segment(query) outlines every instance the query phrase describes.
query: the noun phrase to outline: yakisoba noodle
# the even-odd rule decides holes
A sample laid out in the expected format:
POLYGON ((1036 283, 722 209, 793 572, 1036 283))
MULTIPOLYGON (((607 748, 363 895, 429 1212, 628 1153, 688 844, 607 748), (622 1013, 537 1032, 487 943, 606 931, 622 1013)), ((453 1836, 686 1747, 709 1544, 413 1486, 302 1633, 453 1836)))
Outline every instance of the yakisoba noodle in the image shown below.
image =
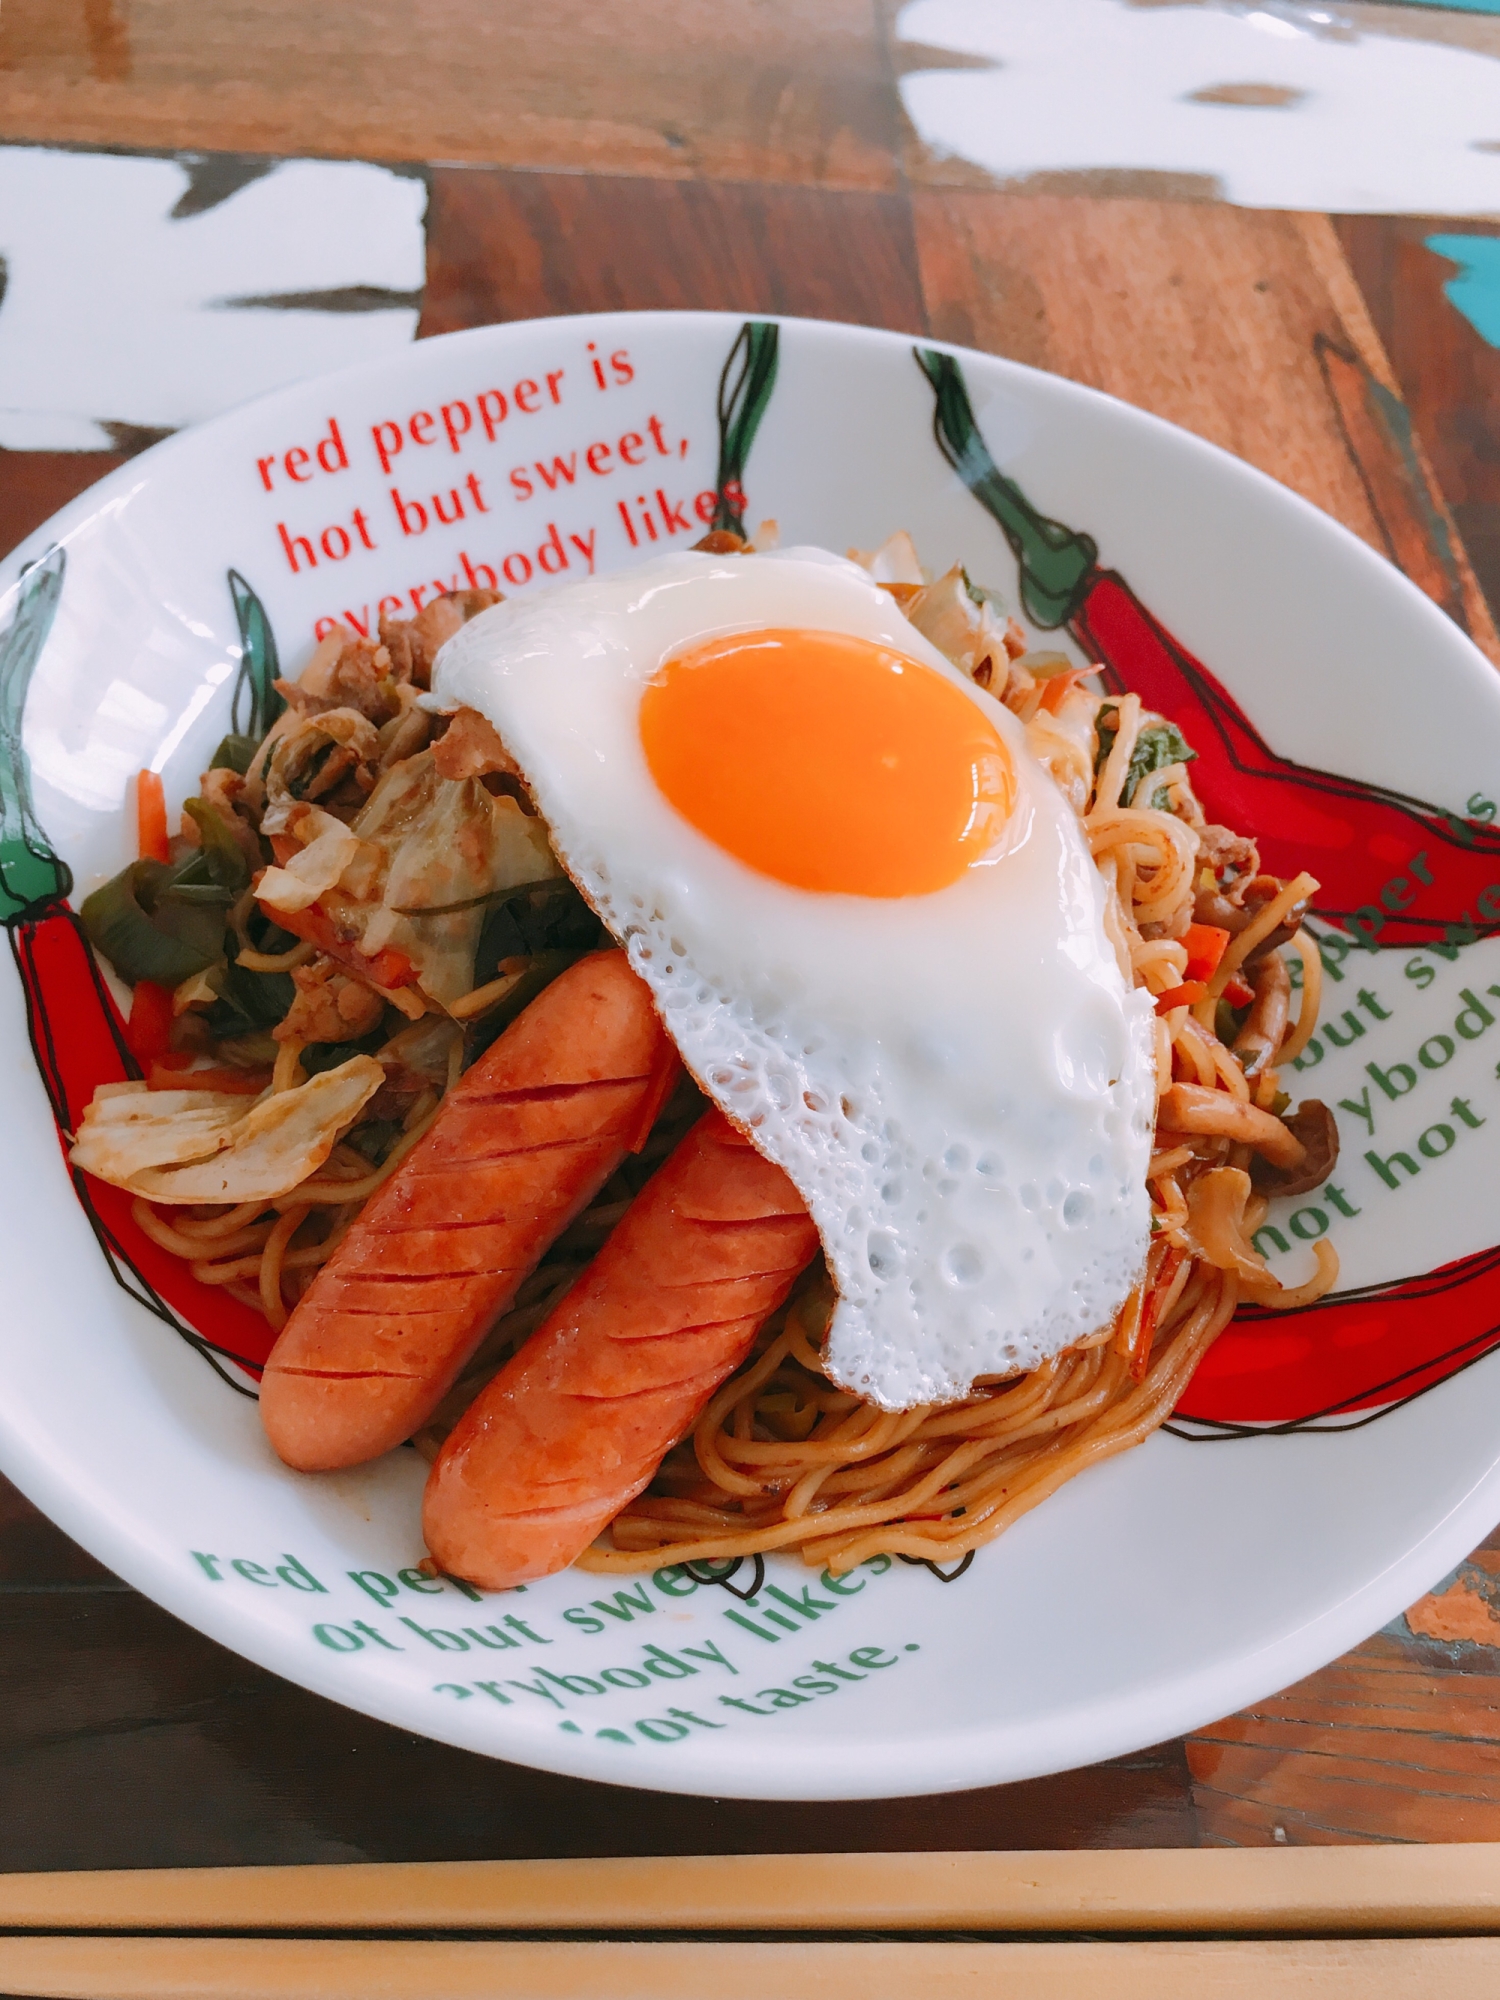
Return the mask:
MULTIPOLYGON (((808 1563, 843 1571, 877 1551, 948 1563, 984 1544, 1079 1471, 1141 1441, 1164 1421, 1239 1302, 1300 1307, 1334 1283, 1337 1259, 1326 1241, 1315 1245, 1316 1274, 1295 1290, 1279 1286, 1252 1243, 1272 1193, 1314 1184, 1327 1170, 1332 1128, 1315 1105, 1287 1125, 1278 1069, 1303 1049, 1317 1022, 1321 960, 1300 923, 1317 883, 1260 876, 1252 841, 1206 823, 1189 778, 1190 747, 1134 695, 1102 696, 1060 656, 1026 654, 1016 626, 1002 635, 954 571, 934 586, 892 585, 918 627, 1026 724, 1029 747, 1072 803, 1107 889, 1106 930, 1126 977, 1156 997, 1157 1132, 1148 1172, 1153 1234, 1142 1278, 1113 1322, 1031 1372, 949 1405, 885 1413, 831 1382, 819 1358, 832 1295, 819 1269, 761 1331, 753 1352, 582 1566, 614 1572, 796 1549, 808 1563), (1185 934, 1195 921, 1228 942, 1206 976, 1193 980, 1185 934), (1301 997, 1295 1015, 1283 944, 1301 961, 1301 997)), ((172 1064, 205 1057, 241 1070, 248 1097, 293 1091, 340 1037, 346 1009, 352 1046, 375 1055, 388 1084, 310 1172, 276 1200, 164 1207, 137 1198, 134 1215, 153 1240, 279 1328, 363 1208, 430 1127, 481 1031, 489 1037, 569 955, 605 940, 565 879, 550 877, 501 895, 431 893, 406 910, 408 950, 479 911, 465 973, 441 1003, 352 979, 336 942, 288 938, 247 885, 223 914, 240 1012, 256 1017, 255 993, 295 988, 293 1003, 256 1032, 223 1035, 225 980, 186 979, 176 993, 172 1064), (499 903, 526 949, 484 963, 491 932, 483 910, 499 903)), ((204 800, 249 856, 313 805, 337 840, 382 786, 439 760, 451 784, 482 777, 492 798, 508 785, 506 759, 474 760, 461 716, 447 733, 412 702, 438 644, 490 597, 439 600, 411 625, 382 627, 379 648, 343 632, 326 641, 244 773, 205 773, 204 800)), ((431 1458, 466 1405, 583 1271, 654 1166, 667 1156, 703 1106, 691 1086, 678 1092, 643 1151, 553 1245, 415 1444, 431 1458)), ((152 1087, 192 1086, 194 1073, 151 1068, 152 1087)))

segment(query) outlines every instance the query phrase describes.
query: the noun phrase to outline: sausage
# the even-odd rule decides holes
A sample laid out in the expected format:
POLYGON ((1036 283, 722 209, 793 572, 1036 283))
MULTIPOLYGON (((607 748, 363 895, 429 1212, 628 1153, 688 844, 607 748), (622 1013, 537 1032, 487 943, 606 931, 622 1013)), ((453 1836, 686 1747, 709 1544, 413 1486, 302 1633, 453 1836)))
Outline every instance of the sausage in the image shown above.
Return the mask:
POLYGON ((647 1484, 668 1448, 691 1429, 714 1391, 747 1355, 759 1326, 782 1301, 817 1248, 817 1232, 792 1184, 714 1109, 701 1119, 636 1198, 591 1266, 470 1407, 447 1440, 429 1475, 423 1517, 427 1545, 445 1572, 495 1590, 566 1568, 647 1484))
POLYGON ((559 976, 518 1018, 449 1094, 432 1126, 387 1184, 374 1195, 294 1310, 269 1357, 259 1405, 268 1437, 283 1461, 302 1471, 332 1470, 365 1462, 402 1443, 427 1420, 491 1325, 557 1235, 588 1205, 628 1152, 642 1144, 677 1074, 677 1059, 645 987, 618 950, 588 955, 559 976))

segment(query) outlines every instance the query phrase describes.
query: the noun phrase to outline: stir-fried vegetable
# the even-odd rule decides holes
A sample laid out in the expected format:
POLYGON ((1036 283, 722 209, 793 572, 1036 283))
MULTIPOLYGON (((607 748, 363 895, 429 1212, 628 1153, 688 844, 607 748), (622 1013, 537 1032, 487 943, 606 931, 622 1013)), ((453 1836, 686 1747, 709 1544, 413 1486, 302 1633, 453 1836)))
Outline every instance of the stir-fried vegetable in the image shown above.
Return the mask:
POLYGON ((270 1201, 292 1189, 323 1165, 339 1137, 384 1082, 382 1065, 362 1055, 295 1088, 261 1099, 247 1110, 245 1099, 229 1093, 195 1090, 152 1092, 143 1084, 103 1085, 84 1114, 70 1158, 75 1166, 156 1202, 177 1204, 270 1201))
POLYGON ((144 979, 170 988, 215 964, 223 955, 224 912, 249 883, 250 873, 242 850, 217 812, 200 799, 188 800, 184 809, 199 828, 202 844, 175 862, 159 857, 165 842, 164 808, 159 829, 154 809, 148 814, 144 788, 142 794, 143 841, 148 835, 157 855, 144 855, 84 900, 81 915, 89 939, 128 984, 144 979))
MULTIPOLYGON (((1189 747, 1176 725, 1169 722, 1160 722, 1144 728, 1138 737, 1122 789, 1122 803, 1135 804, 1138 789, 1144 780, 1154 772, 1195 759, 1198 753, 1189 747)), ((1166 809, 1170 802, 1165 788, 1156 788, 1148 801, 1155 809, 1166 809)))
POLYGON ((218 810, 200 798, 191 798, 184 802, 183 812, 195 823, 199 832, 202 869, 211 881, 237 895, 250 883, 250 870, 242 847, 218 810))
POLYGON ((171 864, 145 858, 133 863, 83 901, 81 917, 90 941, 129 985, 144 980, 171 988, 216 963, 223 953, 224 912, 233 900, 232 893, 203 877, 196 855, 189 869, 174 869, 171 864))
POLYGON ((85 900, 82 916, 90 941, 132 990, 127 1037, 147 1079, 125 1103, 99 1098, 79 1139, 79 1165, 155 1202, 269 1199, 318 1167, 336 1141, 376 1165, 455 1078, 554 977, 608 937, 558 863, 504 747, 478 716, 463 718, 445 748, 450 723, 417 705, 439 644, 494 599, 482 591, 441 598, 407 626, 382 626, 379 645, 340 631, 319 646, 297 683, 280 680, 273 639, 253 594, 235 592, 245 650, 230 732, 172 832, 160 778, 143 772, 136 791, 140 856, 85 900))
MULTIPOLYGON (((1165 787, 1156 787, 1149 799, 1137 801, 1137 790, 1146 778, 1157 771, 1194 760, 1198 754, 1186 742, 1176 724, 1156 718, 1139 731, 1120 793, 1120 803, 1125 806, 1140 803, 1166 810, 1170 804, 1165 787)), ((1098 726, 1098 748, 1096 769, 1103 769, 1118 735, 1117 710, 1102 710, 1098 726)))

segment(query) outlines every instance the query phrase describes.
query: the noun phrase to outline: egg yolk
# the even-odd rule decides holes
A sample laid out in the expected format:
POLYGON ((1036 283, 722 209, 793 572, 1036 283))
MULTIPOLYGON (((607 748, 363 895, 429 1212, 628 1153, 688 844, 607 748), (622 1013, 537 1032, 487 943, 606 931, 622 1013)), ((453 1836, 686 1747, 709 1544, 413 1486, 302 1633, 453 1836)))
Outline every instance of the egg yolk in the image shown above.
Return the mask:
POLYGON ((993 847, 1016 802, 1015 770, 1006 744, 978 704, 938 671, 884 644, 838 632, 784 629, 723 636, 702 642, 668 659, 643 692, 639 726, 649 768, 663 796, 701 833, 754 870, 800 889, 886 898, 930 893, 950 885, 993 847))

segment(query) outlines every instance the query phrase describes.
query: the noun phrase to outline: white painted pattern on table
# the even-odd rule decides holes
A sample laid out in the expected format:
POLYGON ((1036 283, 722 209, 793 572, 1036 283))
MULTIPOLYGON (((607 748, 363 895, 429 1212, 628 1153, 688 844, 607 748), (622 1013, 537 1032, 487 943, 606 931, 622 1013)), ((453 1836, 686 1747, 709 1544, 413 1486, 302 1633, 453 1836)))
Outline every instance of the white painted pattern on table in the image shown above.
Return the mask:
POLYGON ((218 185, 204 188, 189 160, 0 146, 0 251, 6 280, 0 304, 0 447, 15 450, 96 450, 119 444, 118 431, 155 433, 180 428, 274 388, 341 366, 386 355, 414 339, 424 278, 426 188, 421 178, 368 163, 303 160, 233 163, 228 156, 209 156, 218 185))
MULTIPOLYGON (((1039 174, 1121 172, 1201 180, 1203 193, 1246 206, 1335 212, 1500 214, 1500 61, 1480 47, 1368 29, 1399 10, 1262 0, 1262 4, 1169 4, 1155 0, 912 0, 898 16, 897 33, 904 42, 993 65, 912 69, 901 81, 902 104, 932 154, 962 160, 1007 183, 1039 174)), ((1406 21, 1427 26, 1427 10, 1401 9, 1406 21)))

